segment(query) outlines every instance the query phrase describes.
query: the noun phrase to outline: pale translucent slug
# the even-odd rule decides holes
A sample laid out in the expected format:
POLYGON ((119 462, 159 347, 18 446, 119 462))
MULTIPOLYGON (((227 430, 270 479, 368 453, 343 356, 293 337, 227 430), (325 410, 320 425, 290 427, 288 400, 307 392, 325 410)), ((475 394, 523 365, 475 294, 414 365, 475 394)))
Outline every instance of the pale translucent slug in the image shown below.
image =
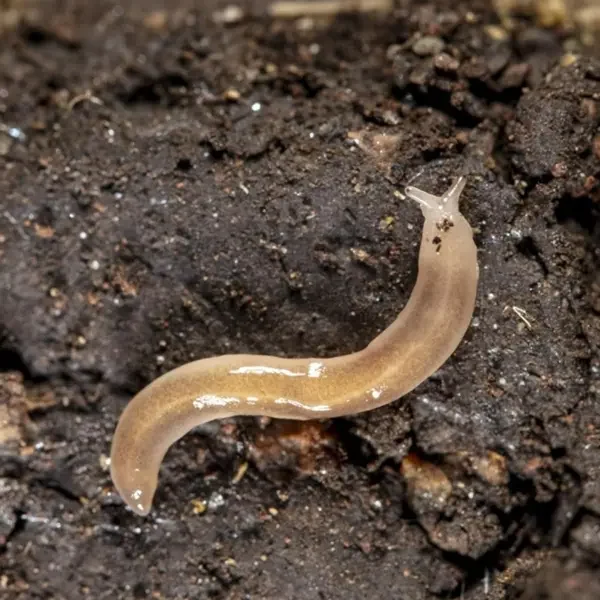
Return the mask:
POLYGON ((333 358, 284 358, 256 355, 226 355, 191 362, 162 375, 136 395, 123 412, 114 435, 111 452, 111 475, 117 490, 134 512, 144 516, 149 512, 157 484, 160 465, 168 448, 191 429, 210 420, 238 415, 263 415, 276 418, 309 419, 353 414, 377 408, 406 394, 434 373, 455 350, 468 328, 474 309, 478 276, 477 252, 471 228, 458 209, 459 198, 466 181, 461 177, 443 196, 438 197, 412 187, 406 188, 406 195, 419 203, 424 216, 417 280, 409 300, 394 322, 361 351, 333 358))

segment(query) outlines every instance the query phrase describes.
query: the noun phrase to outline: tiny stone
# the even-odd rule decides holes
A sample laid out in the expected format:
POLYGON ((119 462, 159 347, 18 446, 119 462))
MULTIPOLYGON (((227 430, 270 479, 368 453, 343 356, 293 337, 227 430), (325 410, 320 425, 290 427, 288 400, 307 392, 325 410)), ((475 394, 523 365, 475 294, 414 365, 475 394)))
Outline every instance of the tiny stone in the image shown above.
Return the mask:
POLYGON ((424 36, 415 42, 412 47, 414 53, 419 56, 428 56, 438 54, 443 50, 445 44, 439 37, 433 36, 424 36))
POLYGON ((596 157, 596 158, 600 159, 600 134, 594 137, 593 144, 593 150, 596 157))
POLYGON ((487 65, 482 59, 478 58, 473 58, 468 62, 463 63, 461 70, 464 76, 470 79, 480 79, 484 77, 487 73, 487 65))
MULTIPOLYGON (((553 177, 558 178, 564 177, 568 173, 568 169, 567 165, 563 162, 558 162, 553 166, 551 170, 553 177)), ((598 148, 598 152, 597 156, 600 158, 600 138, 597 137, 594 141, 594 148, 596 153, 596 140, 599 143, 598 148)))
POLYGON ((434 65, 437 70, 448 72, 452 72, 457 70, 460 64, 458 60, 449 55, 445 53, 442 53, 437 55, 434 59, 434 65))
POLYGON ((230 5, 221 10, 213 13, 213 20, 217 23, 230 24, 234 24, 242 20, 244 16, 244 12, 242 8, 236 5, 230 5))
POLYGON ((487 34, 492 40, 497 41, 504 41, 508 39, 509 35, 508 31, 504 28, 498 25, 487 25, 484 29, 487 34))
POLYGON ((570 52, 567 52, 561 57, 560 61, 560 65, 565 68, 568 67, 577 62, 578 58, 579 57, 575 54, 570 52))
POLYGON ((231 88, 227 90, 226 90, 223 95, 224 99, 230 101, 235 101, 239 100, 241 96, 239 91, 236 90, 232 88, 231 88))
POLYGON ((217 493, 212 493, 208 502, 208 507, 209 509, 214 510, 224 505, 225 501, 222 495, 222 494, 217 493))
POLYGON ((386 110, 381 115, 383 122, 387 125, 397 125, 400 123, 400 119, 399 115, 395 112, 391 110, 386 110))
POLYGON ((152 12, 145 17, 143 21, 144 25, 149 29, 156 31, 164 30, 168 22, 168 15, 167 11, 162 11, 158 10, 153 12, 152 12))
POLYGON ((499 81, 500 86, 505 89, 510 88, 518 88, 522 86, 529 72, 529 65, 526 63, 517 63, 509 66, 502 75, 499 81))
POLYGON ((393 60, 396 56, 400 54, 402 50, 402 45, 398 44, 392 44, 387 48, 386 53, 386 58, 389 60, 393 60))
POLYGON ((206 511, 207 507, 206 502, 201 499, 195 499, 191 501, 191 503, 193 507, 193 513, 198 515, 202 514, 206 511))
POLYGON ((12 145, 12 140, 9 136, 2 133, 0 133, 0 156, 5 156, 9 152, 12 145))
POLYGON ((426 84, 432 74, 430 68, 430 61, 424 61, 419 65, 410 73, 409 80, 413 85, 421 86, 426 84))
POLYGON ((509 43, 492 43, 487 50, 485 60, 488 72, 494 76, 495 76, 501 73, 507 66, 512 58, 512 49, 509 43))
POLYGON ((16 127, 12 127, 8 129, 8 135, 12 138, 16 140, 23 141, 25 141, 26 137, 22 130, 16 127))
POLYGON ((400 90, 404 90, 409 84, 409 79, 412 68, 412 63, 408 61, 406 57, 400 54, 393 59, 393 81, 395 86, 400 90))

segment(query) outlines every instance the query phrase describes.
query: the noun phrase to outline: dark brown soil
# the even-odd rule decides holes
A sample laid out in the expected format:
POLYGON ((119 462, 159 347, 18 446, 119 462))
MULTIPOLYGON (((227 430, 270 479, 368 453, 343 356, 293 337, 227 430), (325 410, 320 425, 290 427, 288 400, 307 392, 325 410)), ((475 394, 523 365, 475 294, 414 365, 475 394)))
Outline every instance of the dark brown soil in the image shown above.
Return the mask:
POLYGON ((564 54, 568 31, 538 29, 524 18, 513 32, 502 30, 487 1, 400 1, 391 15, 341 15, 327 22, 270 19, 261 0, 234 23, 216 23, 212 12, 224 2, 186 3, 119 2, 53 1, 5 7, 20 14, 0 35, 0 597, 14 600, 91 598, 224 599, 583 599, 599 598, 600 540, 600 62, 589 56, 564 54), (134 393, 159 374, 190 359, 235 352, 329 356, 358 349, 395 318, 414 285, 421 220, 418 209, 398 194, 410 179, 424 189, 441 192, 458 173, 469 176, 462 210, 476 229, 482 281, 473 325, 459 349, 443 368, 413 393, 385 408, 353 418, 302 424, 243 418, 211 423, 178 442, 165 459, 154 510, 145 520, 126 510, 111 485, 106 463, 116 419, 134 393), (386 154, 369 153, 370 135, 389 134, 386 154), (363 151, 348 136, 353 131, 363 138, 363 151))

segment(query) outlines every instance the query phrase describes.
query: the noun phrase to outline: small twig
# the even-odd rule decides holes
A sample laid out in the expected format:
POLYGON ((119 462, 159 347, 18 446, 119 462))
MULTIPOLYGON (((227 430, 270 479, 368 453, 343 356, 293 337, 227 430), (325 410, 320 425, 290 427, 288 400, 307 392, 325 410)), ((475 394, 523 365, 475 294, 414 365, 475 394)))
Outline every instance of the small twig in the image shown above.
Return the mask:
POLYGON ((285 0, 279 0, 272 3, 267 10, 272 17, 281 18, 318 17, 335 15, 344 12, 391 12, 393 5, 390 0, 315 0, 307 1, 285 0))
POLYGON ((67 105, 67 110, 72 111, 75 106, 80 103, 84 101, 88 101, 94 104, 99 105, 104 105, 101 99, 93 95, 91 91, 87 89, 87 91, 72 98, 67 105))
POLYGON ((248 462, 244 461, 246 462, 241 463, 237 471, 232 480, 232 484, 235 484, 239 483, 244 476, 248 468, 248 462))
POLYGON ((533 328, 531 321, 535 320, 525 311, 525 310, 517 306, 513 305, 510 308, 525 325, 531 331, 533 328))

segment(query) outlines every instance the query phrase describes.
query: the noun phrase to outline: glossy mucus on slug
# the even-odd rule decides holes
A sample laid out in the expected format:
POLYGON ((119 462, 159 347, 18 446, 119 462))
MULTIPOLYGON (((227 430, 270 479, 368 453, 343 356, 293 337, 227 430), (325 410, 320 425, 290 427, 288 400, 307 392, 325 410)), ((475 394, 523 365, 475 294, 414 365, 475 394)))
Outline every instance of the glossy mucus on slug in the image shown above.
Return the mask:
POLYGON ((465 184, 465 178, 461 178, 443 195, 439 197, 413 187, 406 188, 406 195, 418 203, 424 215, 417 280, 408 301, 393 323, 362 350, 347 355, 330 358, 291 359, 256 355, 227 355, 194 361, 164 374, 137 394, 120 417, 113 439, 111 454, 111 473, 114 484, 126 503, 137 513, 143 515, 149 512, 157 484, 160 465, 168 448, 195 426, 214 419, 239 415, 263 415, 276 418, 307 419, 347 415, 374 409, 395 400, 413 389, 438 369, 455 350, 467 330, 474 308, 478 278, 477 253, 470 226, 459 211, 458 201, 465 184))

